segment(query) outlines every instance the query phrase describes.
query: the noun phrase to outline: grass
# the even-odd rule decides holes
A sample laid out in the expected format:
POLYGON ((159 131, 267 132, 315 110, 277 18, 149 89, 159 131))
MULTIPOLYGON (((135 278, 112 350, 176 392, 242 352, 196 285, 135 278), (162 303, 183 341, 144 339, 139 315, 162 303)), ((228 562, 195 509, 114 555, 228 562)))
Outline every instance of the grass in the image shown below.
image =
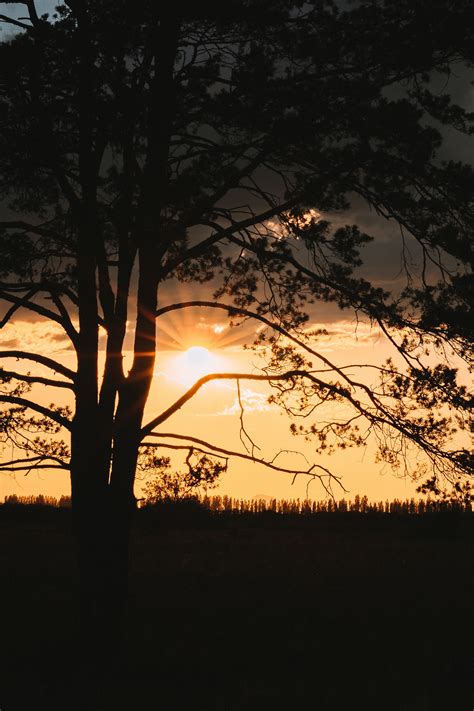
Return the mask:
POLYGON ((176 526, 170 518, 160 525, 154 516, 138 517, 132 540, 131 595, 128 634, 128 671, 104 687, 98 698, 77 702, 71 689, 76 621, 74 611, 76 572, 68 512, 59 510, 40 515, 34 512, 17 517, 0 516, 0 564, 3 574, 0 667, 4 676, 0 694, 0 710, 110 708, 225 711, 263 709, 382 709, 386 711, 471 711, 472 549, 472 516, 391 517, 336 515, 305 519, 263 516, 210 518, 176 526))

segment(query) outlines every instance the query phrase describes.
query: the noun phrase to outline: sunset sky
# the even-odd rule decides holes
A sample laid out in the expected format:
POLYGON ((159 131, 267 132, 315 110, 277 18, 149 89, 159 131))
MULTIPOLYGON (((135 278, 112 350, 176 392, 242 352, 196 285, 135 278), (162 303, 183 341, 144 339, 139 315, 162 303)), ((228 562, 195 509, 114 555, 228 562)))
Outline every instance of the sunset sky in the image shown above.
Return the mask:
MULTIPOLYGON (((243 344, 252 340, 256 327, 248 322, 231 329, 223 316, 210 316, 205 309, 191 309, 165 315, 160 321, 159 340, 162 344, 157 357, 154 382, 146 410, 145 422, 157 415, 189 388, 198 378, 210 372, 257 372, 261 363, 255 353, 244 349, 243 344)), ((289 434, 290 419, 266 400, 271 391, 267 384, 241 381, 241 398, 245 411, 245 428, 260 449, 256 455, 270 460, 280 450, 289 449, 300 453, 283 453, 277 458, 280 466, 306 468, 311 463, 323 464, 342 477, 348 495, 334 487, 336 498, 363 493, 374 499, 413 496, 416 486, 409 480, 395 477, 389 467, 374 463, 374 451, 372 447, 347 451, 329 457, 313 456, 311 444, 289 434)), ((236 385, 234 381, 219 381, 205 385, 186 405, 161 427, 162 431, 192 435, 224 448, 246 453, 239 437, 240 413, 236 385)), ((363 323, 358 324, 346 317, 322 323, 329 334, 318 339, 318 352, 341 365, 356 363, 379 363, 392 353, 382 333, 363 323)), ((292 486, 292 476, 267 470, 264 466, 236 459, 231 462, 216 492, 247 498, 261 495, 289 498, 306 496, 307 477, 300 476, 292 486)), ((75 356, 66 346, 62 333, 52 325, 18 319, 2 330, 1 347, 36 350, 70 367, 75 367, 75 356)), ((9 494, 25 495, 42 493, 56 496, 69 493, 68 474, 56 471, 31 472, 27 475, 0 475, 0 498, 9 494)), ((73 401, 67 391, 49 391, 45 386, 35 385, 32 392, 38 402, 64 404, 73 401)), ((323 498, 326 494, 316 479, 309 488, 310 498, 323 498)), ((178 467, 184 458, 174 455, 173 461, 178 467)), ((136 485, 136 495, 140 496, 141 480, 136 485)), ((3 367, 7 368, 15 362, 5 361, 3 367)), ((34 365, 35 374, 42 370, 34 365)))
MULTIPOLYGON (((252 343, 260 324, 248 320, 231 328, 225 312, 202 308, 193 308, 168 313, 158 320, 157 337, 158 349, 154 382, 145 413, 144 424, 177 400, 199 377, 210 372, 258 372, 262 362, 254 352, 245 349, 243 345, 252 343)), ((334 485, 335 498, 353 498, 358 492, 376 500, 417 496, 415 482, 392 471, 388 465, 375 462, 375 445, 371 442, 364 448, 348 450, 329 456, 314 455, 311 443, 289 433, 290 420, 278 407, 267 402, 271 389, 267 384, 241 381, 241 398, 245 411, 245 427, 257 446, 256 456, 270 460, 281 450, 291 450, 278 456, 277 463, 282 467, 307 469, 313 463, 325 466, 342 479, 346 492, 334 485)), ((247 453, 240 439, 240 412, 235 381, 217 381, 206 385, 159 429, 164 432, 190 435, 227 449, 247 453)), ((316 304, 308 328, 323 328, 328 332, 312 343, 316 350, 337 365, 368 364, 379 365, 391 356, 397 362, 396 353, 380 330, 331 304, 316 304)), ((401 255, 398 227, 371 213, 364 205, 355 203, 348 213, 330 216, 333 223, 346 224, 353 221, 376 238, 364 251, 365 263, 359 272, 378 286, 395 291, 404 283, 401 273, 401 255)), ((214 492, 245 498, 268 496, 280 498, 306 498, 309 479, 301 474, 292 485, 292 475, 270 471, 261 465, 234 458, 214 492)), ((61 328, 23 310, 1 331, 0 348, 22 349, 48 355, 72 369, 76 368, 75 357, 61 328)), ((44 470, 23 475, 0 474, 0 499, 9 494, 25 495, 36 494, 59 496, 70 492, 68 473, 44 470)), ((192 299, 212 299, 213 284, 191 286, 172 282, 165 286, 159 300, 160 306, 192 299)), ((68 391, 56 390, 52 393, 46 386, 35 385, 32 392, 39 403, 74 404, 68 391)), ((133 312, 125 345, 125 372, 131 363, 133 336, 133 312)), ((370 385, 376 385, 377 373, 356 368, 349 372, 370 385)), ((327 495, 318 480, 313 480, 308 489, 310 498, 323 498, 327 495)), ((26 362, 21 364, 21 370, 52 376, 47 370, 26 362)), ((170 454, 176 467, 182 467, 184 456, 163 449, 163 454, 170 454)), ((331 415, 331 406, 318 410, 320 419, 331 415)), ((135 495, 140 498, 143 481, 138 477, 135 488, 135 495)), ((4 359, 3 366, 14 370, 18 363, 4 359)), ((411 245, 412 266, 417 264, 416 247, 411 245)), ((103 352, 106 341, 102 332, 101 347, 103 352)), ((4 459, 12 453, 4 450, 4 459)))
MULTIPOLYGON (((145 422, 154 417, 174 401, 201 376, 211 372, 256 372, 262 364, 255 353, 244 349, 244 344, 253 342, 258 324, 247 321, 236 327, 230 327, 224 312, 209 313, 207 309, 192 309, 166 314, 158 322, 158 352, 153 386, 146 409, 145 422)), ((246 429, 258 447, 257 456, 270 460, 281 450, 277 462, 283 467, 294 467, 298 460, 302 469, 314 463, 329 467, 334 474, 342 476, 348 494, 334 487, 335 497, 365 494, 374 500, 415 495, 416 484, 402 477, 396 477, 386 464, 374 463, 374 446, 342 452, 331 457, 314 456, 311 443, 291 436, 288 417, 267 402, 271 389, 265 384, 241 381, 241 393, 246 429)), ((194 436, 222 447, 246 453, 240 438, 240 411, 235 381, 220 381, 205 385, 192 400, 166 422, 163 431, 194 436)), ((328 333, 318 338, 314 348, 340 366, 355 364, 379 364, 394 354, 383 334, 366 322, 358 322, 352 313, 338 311, 334 305, 321 304, 313 311, 310 328, 324 327, 328 333)), ((398 225, 383 220, 368 209, 360 199, 356 199, 347 213, 329 215, 334 227, 354 223, 377 239, 364 251, 364 265, 359 274, 377 286, 396 291, 402 285, 400 232, 398 225)), ((236 459, 230 462, 229 471, 223 475, 217 492, 247 498, 261 495, 288 498, 305 497, 308 479, 301 475, 292 486, 292 476, 266 470, 263 466, 236 459)), ((21 311, 0 333, 0 347, 39 352, 75 369, 75 357, 60 329, 21 311)), ((31 471, 27 476, 0 473, 0 499, 9 494, 25 495, 42 493, 57 496, 70 493, 67 473, 31 471)), ((160 307, 175 301, 212 298, 213 284, 193 288, 169 283, 160 298, 160 307)), ((35 385, 32 392, 39 403, 73 404, 68 391, 49 391, 45 386, 35 385)), ((451 78, 453 91, 460 104, 474 106, 472 85, 459 75, 451 78)), ((448 138, 446 149, 452 159, 465 159, 466 141, 453 132, 448 138)), ((326 492, 315 480, 308 489, 311 498, 323 498, 326 492)), ((415 270, 419 264, 417 249, 412 245, 409 260, 415 270)), ((45 1, 37 3, 40 12, 51 11, 56 3, 45 1)), ((374 372, 362 376, 356 368, 357 375, 370 385, 377 379, 374 372)), ((39 367, 22 363, 20 370, 40 373, 39 367)), ((11 14, 24 12, 24 6, 11 5, 11 14)), ((125 348, 130 353, 133 335, 130 331, 125 348)), ((0 40, 12 33, 10 28, 2 28, 0 40)), ((3 365, 7 369, 15 364, 5 359, 3 365)), ((140 496, 141 481, 137 481, 136 495, 140 496)), ((173 455, 173 462, 179 467, 180 458, 173 455)), ((1 456, 9 458, 11 453, 5 450, 1 456)), ((325 417, 322 408, 317 416, 325 417)))

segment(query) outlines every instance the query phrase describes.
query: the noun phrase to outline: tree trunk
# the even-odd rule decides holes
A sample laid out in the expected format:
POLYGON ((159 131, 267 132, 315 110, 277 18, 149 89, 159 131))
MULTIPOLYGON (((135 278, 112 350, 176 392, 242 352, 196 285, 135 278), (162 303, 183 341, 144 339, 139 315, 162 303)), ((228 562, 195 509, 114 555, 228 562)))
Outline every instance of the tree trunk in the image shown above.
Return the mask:
POLYGON ((96 185, 92 179, 91 134, 87 100, 84 101, 82 135, 84 145, 81 178, 84 189, 84 213, 87 217, 81 233, 81 257, 79 265, 80 331, 76 424, 72 439, 72 497, 79 558, 82 645, 81 652, 84 663, 100 675, 115 670, 121 661, 128 592, 128 559, 131 518, 135 503, 133 488, 143 414, 153 376, 156 348, 155 318, 161 256, 169 243, 161 232, 161 207, 164 203, 168 179, 168 158, 174 102, 174 85, 173 70, 179 34, 179 19, 172 13, 165 20, 160 16, 154 45, 155 67, 148 117, 148 143, 143 184, 134 239, 138 252, 139 271, 133 365, 127 378, 123 377, 121 355, 126 322, 126 302, 133 259, 127 259, 127 269, 121 289, 122 304, 117 300, 115 316, 119 321, 109 320, 109 337, 106 368, 102 391, 98 398, 97 387, 98 324, 95 281, 97 224, 95 205, 96 185), (114 413, 115 397, 118 393, 118 402, 114 413), (110 454, 113 458, 110 472, 110 454))
POLYGON ((128 586, 128 552, 131 517, 130 499, 125 500, 114 495, 108 482, 109 464, 99 466, 99 454, 103 445, 101 433, 93 433, 86 429, 76 427, 72 437, 73 447, 72 468, 71 472, 73 520, 79 566, 80 644, 80 665, 88 674, 99 678, 121 664, 121 658, 128 586))
POLYGON ((94 676, 98 678, 118 670, 123 663, 123 648, 128 592, 128 562, 131 513, 130 507, 118 506, 109 494, 102 502, 93 502, 89 505, 75 508, 74 516, 78 555, 80 583, 80 631, 81 639, 80 650, 82 665, 94 676))

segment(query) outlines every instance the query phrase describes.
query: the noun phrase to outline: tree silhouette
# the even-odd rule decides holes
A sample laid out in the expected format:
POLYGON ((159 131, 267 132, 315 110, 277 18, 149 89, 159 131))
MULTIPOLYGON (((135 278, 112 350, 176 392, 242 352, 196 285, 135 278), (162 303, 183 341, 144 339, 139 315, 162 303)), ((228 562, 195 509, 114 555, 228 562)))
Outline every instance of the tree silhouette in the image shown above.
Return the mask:
POLYGON ((176 2, 166 8, 152 2, 64 2, 53 17, 38 17, 33 0, 22 3, 28 18, 0 17, 19 31, 0 46, 1 297, 5 303, 3 326, 22 308, 61 328, 78 358, 75 371, 38 352, 3 349, 0 358, 19 360, 18 369, 1 371, 2 436, 19 454, 2 465, 3 471, 61 467, 70 471, 75 529, 79 540, 84 639, 116 642, 126 598, 128 543, 137 457, 142 447, 177 450, 223 461, 234 456, 259 462, 271 469, 316 477, 328 488, 335 475, 316 461, 306 468, 286 469, 275 459, 264 462, 250 442, 244 454, 184 432, 164 432, 161 427, 207 383, 216 379, 265 381, 272 385, 272 401, 296 418, 292 433, 314 440, 315 454, 364 444, 370 435, 378 441, 380 459, 410 471, 409 443, 418 449, 429 477, 456 482, 470 474, 470 454, 464 446, 450 443, 454 430, 466 429, 471 401, 446 353, 470 362, 472 321, 467 318, 472 290, 472 170, 468 165, 440 159, 445 127, 469 136, 472 118, 438 85, 457 67, 472 66, 472 9, 470 2, 367 0, 342 9, 332 2, 229 2, 221 13, 207 3, 176 2), (142 421, 155 367, 156 322, 168 312, 185 309, 222 310, 235 325, 253 319, 260 325, 253 348, 266 350, 268 363, 262 372, 211 374, 200 379, 173 404, 148 422, 142 421), (386 335, 403 367, 391 361, 371 369, 380 382, 372 387, 356 365, 338 366, 317 349, 321 333, 309 327, 319 301, 368 317, 386 335), (364 247, 374 239, 353 224, 340 225, 340 215, 362 202, 400 230, 405 284, 391 293, 358 274, 364 247), (75 408, 39 405, 28 392, 35 383, 72 392, 75 408), (175 282, 191 283, 199 298, 181 303, 170 299, 175 282), (134 333, 133 362, 128 374, 123 367, 124 339, 130 330, 134 333), (318 420, 318 406, 331 402, 336 413, 332 422, 318 420), (416 245, 423 266, 414 273, 406 244, 416 245), (99 373, 99 334, 105 335, 105 366, 99 373), (51 372, 49 377, 24 371, 30 363, 51 372))
POLYGON ((144 499, 147 504, 154 503, 164 500, 178 501, 198 495, 202 490, 206 491, 217 486, 219 477, 226 468, 226 464, 214 460, 205 455, 196 456, 192 447, 186 458, 187 470, 183 472, 174 470, 169 457, 162 457, 157 455, 154 449, 150 452, 145 451, 139 458, 138 465, 147 475, 147 481, 143 489, 144 499))

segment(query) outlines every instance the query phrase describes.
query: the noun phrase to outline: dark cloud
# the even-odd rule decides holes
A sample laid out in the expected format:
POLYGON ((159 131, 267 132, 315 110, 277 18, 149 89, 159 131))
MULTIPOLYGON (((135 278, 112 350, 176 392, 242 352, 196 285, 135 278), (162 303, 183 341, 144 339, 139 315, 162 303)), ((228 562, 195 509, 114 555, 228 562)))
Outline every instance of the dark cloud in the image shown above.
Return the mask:
POLYGON ((3 340, 2 339, 0 344, 2 348, 13 348, 11 349, 17 348, 22 345, 20 339, 16 338, 11 338, 9 339, 3 340))
POLYGON ((49 340, 53 342, 64 342, 68 340, 68 336, 66 334, 58 333, 56 334, 50 334, 49 336, 49 340))

